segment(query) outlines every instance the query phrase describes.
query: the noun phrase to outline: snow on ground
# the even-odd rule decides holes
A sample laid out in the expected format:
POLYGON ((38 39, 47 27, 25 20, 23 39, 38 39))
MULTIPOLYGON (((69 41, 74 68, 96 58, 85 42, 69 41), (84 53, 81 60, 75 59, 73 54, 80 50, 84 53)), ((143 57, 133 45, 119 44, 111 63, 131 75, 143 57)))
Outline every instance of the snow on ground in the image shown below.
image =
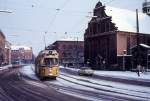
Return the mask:
MULTIPOLYGON (((104 76, 118 78, 126 79, 133 80, 143 81, 144 80, 145 81, 146 80, 150 81, 150 72, 140 73, 140 76, 138 76, 136 72, 126 71, 102 71, 98 70, 100 71, 96 70, 94 71, 94 75, 104 76)), ((70 69, 68 70, 77 71, 80 69, 65 67, 61 66, 61 68, 70 69)))
POLYGON ((138 76, 136 72, 126 71, 94 71, 94 74, 97 75, 106 76, 118 78, 129 79, 133 80, 131 79, 138 80, 149 80, 150 82, 150 72, 140 73, 140 76, 138 76))
POLYGON ((36 75, 34 71, 34 67, 33 69, 34 65, 28 65, 26 66, 22 66, 24 67, 20 68, 20 72, 24 75, 28 76, 29 77, 32 79, 36 80, 40 80, 36 77, 36 75))
MULTIPOLYGON (((89 77, 85 77, 81 76, 73 75, 66 73, 61 73, 60 77, 61 77, 73 83, 74 83, 91 88, 94 88, 94 90, 101 89, 108 90, 114 92, 112 91, 118 92, 116 93, 121 95, 119 96, 125 96, 133 98, 139 98, 137 99, 141 98, 141 100, 150 99, 148 95, 150 94, 149 87, 145 87, 136 85, 129 84, 125 84, 117 82, 108 81, 104 80, 94 79, 89 77)), ((139 78, 136 73, 137 72, 123 71, 94 71, 94 73, 95 75, 106 76, 118 78, 132 79, 136 80, 134 79, 140 80, 138 79, 143 80, 150 80, 149 78, 150 74, 148 71, 146 74, 141 74, 141 75, 139 78)), ((75 72, 79 70, 75 68, 61 67, 62 68, 69 69, 67 70, 75 71, 75 72)), ((89 89, 87 90, 92 90, 90 89, 89 89)))
POLYGON ((75 76, 70 74, 64 73, 60 73, 63 75, 67 75, 69 77, 76 79, 80 81, 85 81, 89 83, 95 84, 103 87, 111 88, 115 88, 119 90, 119 89, 126 90, 131 90, 137 92, 143 91, 146 92, 150 93, 149 87, 145 87, 137 85, 127 84, 116 82, 104 80, 97 79, 93 78, 95 79, 89 77, 81 76, 75 76))
POLYGON ((8 65, 0 67, 0 71, 3 70, 5 70, 13 66, 11 65, 8 65))
POLYGON ((60 66, 59 68, 63 68, 68 69, 74 71, 78 71, 80 69, 74 68, 72 68, 60 66))
MULTIPOLYGON (((116 83, 115 87, 113 84, 113 87, 111 83, 114 83, 112 82, 111 82, 108 84, 104 86, 100 83, 99 84, 99 80, 95 80, 97 79, 94 80, 98 82, 91 81, 88 79, 81 79, 80 77, 74 76, 74 78, 62 75, 61 74, 62 79, 63 77, 64 79, 76 84, 84 86, 91 88, 95 89, 94 90, 94 91, 99 92, 104 92, 106 93, 105 91, 102 90, 107 90, 111 92, 106 92, 108 93, 113 94, 113 92, 117 92, 116 95, 129 97, 130 98, 137 98, 142 100, 149 99, 150 99, 150 97, 148 96, 150 93, 150 91, 146 89, 150 89, 147 87, 140 87, 139 85, 138 90, 136 85, 135 87, 131 85, 129 86, 131 87, 128 87, 129 85, 125 85, 127 86, 126 88, 122 88, 124 87, 120 84, 118 83, 116 83)), ((88 90, 90 90, 89 88, 88 90)))

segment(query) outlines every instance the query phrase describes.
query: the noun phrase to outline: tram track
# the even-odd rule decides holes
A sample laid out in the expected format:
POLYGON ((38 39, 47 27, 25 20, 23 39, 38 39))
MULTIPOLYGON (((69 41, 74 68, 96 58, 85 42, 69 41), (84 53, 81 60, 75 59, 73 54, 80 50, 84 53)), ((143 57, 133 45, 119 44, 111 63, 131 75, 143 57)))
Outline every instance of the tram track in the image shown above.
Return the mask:
POLYGON ((77 94, 85 96, 89 96, 94 99, 99 99, 103 98, 107 99, 116 99, 113 101, 131 101, 129 100, 135 101, 133 100, 138 101, 139 99, 139 101, 143 100, 141 101, 146 101, 150 98, 146 96, 144 97, 139 95, 142 94, 150 94, 149 92, 136 90, 125 89, 125 88, 114 87, 110 85, 106 85, 94 82, 92 82, 88 80, 82 78, 78 78, 74 76, 71 76, 67 74, 63 73, 62 72, 58 78, 59 79, 64 80, 68 82, 72 83, 79 86, 79 85, 82 86, 90 88, 99 91, 95 93, 97 94, 96 95, 98 94, 102 96, 94 96, 95 92, 81 89, 74 88, 74 87, 68 86, 63 82, 58 81, 60 80, 55 81, 60 84, 63 84, 61 85, 53 84, 53 81, 50 81, 50 85, 48 82, 48 84, 44 82, 47 86, 51 86, 55 89, 62 92, 69 92, 71 94, 72 92, 72 95, 76 95, 77 94), (102 87, 107 87, 113 89, 123 90, 127 92, 137 93, 141 93, 139 94, 133 94, 122 92, 121 92, 114 90, 105 89, 102 87), (96 86, 87 85, 80 82, 83 82, 94 85, 98 86, 100 87, 94 87, 96 86), (78 82, 73 81, 72 79, 74 79, 78 81, 78 82), (66 78, 67 76, 68 78, 68 79, 66 78), (86 92, 86 95, 85 93, 86 92), (84 95, 83 94, 84 92, 84 95), (109 98, 108 97, 109 95, 109 98), (127 97, 124 97, 125 96, 127 97))
MULTIPOLYGON (((87 84, 87 81, 81 81, 81 79, 79 83, 79 80, 76 82, 72 80, 64 78, 65 77, 59 76, 59 78, 69 82, 73 83, 77 85, 80 85, 86 87, 92 88, 100 92, 101 94, 103 91, 104 95, 106 92, 107 94, 112 96, 112 95, 116 97, 119 97, 119 99, 122 98, 122 99, 126 99, 127 96, 128 101, 129 100, 133 100, 131 101, 136 100, 137 101, 139 98, 139 101, 142 101, 140 100, 144 101, 145 100, 146 101, 150 99, 150 98, 146 96, 146 97, 134 94, 124 93, 125 92, 120 92, 113 90, 104 89, 101 87, 97 87, 89 85, 87 85, 83 83, 80 82, 86 82, 87 84), (125 95, 126 97, 124 97, 125 95)), ((72 78, 70 79, 74 79, 76 78, 72 78)), ((142 92, 143 94, 146 92, 142 92)), ((88 82, 88 83, 92 84, 89 82, 88 82)), ((101 86, 103 85, 98 85, 101 86)))
POLYGON ((26 73, 28 74, 23 74, 20 71, 21 68, 14 68, 14 69, 0 73, 0 80, 1 78, 2 82, 0 82, 0 101, 70 101, 69 98, 72 101, 88 101, 79 97, 76 97, 61 93, 55 90, 55 89, 44 84, 43 83, 42 81, 33 79, 31 78, 34 76, 28 76, 33 74, 28 73, 30 74, 26 73))
MULTIPOLYGON (((108 87, 117 89, 122 90, 131 91, 132 92, 145 93, 150 94, 150 92, 143 91, 137 90, 133 90, 122 88, 116 87, 115 85, 115 87, 111 85, 106 85, 95 82, 93 82, 89 80, 86 79, 90 79, 85 77, 83 78, 79 78, 72 76, 61 73, 61 75, 74 79, 81 81, 82 81, 93 84, 100 86, 108 87)), ((97 79, 96 78, 96 80, 97 80, 97 79)))
MULTIPOLYGON (((123 98, 119 97, 121 98, 114 96, 107 96, 109 95, 104 93, 100 92, 102 93, 98 92, 95 92, 95 91, 91 89, 90 91, 85 89, 75 88, 71 86, 68 86, 63 83, 59 81, 58 82, 64 85, 57 85, 52 83, 54 82, 46 82, 45 84, 48 86, 52 87, 58 91, 62 93, 66 93, 70 95, 77 96, 75 95, 81 96, 85 99, 86 98, 87 100, 94 101, 130 101, 131 99, 130 100, 127 98, 123 98)), ((133 98, 132 101, 134 101, 133 98)), ((60 77, 59 79, 61 79, 60 77)))

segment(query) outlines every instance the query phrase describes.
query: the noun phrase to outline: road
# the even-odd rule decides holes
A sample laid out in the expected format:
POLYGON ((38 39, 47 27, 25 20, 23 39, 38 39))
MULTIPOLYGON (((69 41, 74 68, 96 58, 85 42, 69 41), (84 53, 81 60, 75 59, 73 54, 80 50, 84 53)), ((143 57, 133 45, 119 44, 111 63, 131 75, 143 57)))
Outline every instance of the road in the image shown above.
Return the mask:
POLYGON ((25 67, 12 69, 0 73, 0 100, 3 101, 148 101, 150 100, 149 93, 150 95, 149 87, 141 86, 137 85, 125 84, 117 82, 107 81, 102 80, 97 78, 91 77, 78 76, 76 73, 66 72, 63 70, 60 75, 57 79, 58 80, 50 80, 40 81, 36 76, 34 72, 34 66, 23 66, 25 67))
POLYGON ((80 98, 75 97, 61 93, 57 91, 53 88, 44 84, 41 81, 37 80, 31 79, 25 75, 21 74, 20 69, 21 68, 17 68, 13 69, 6 71, 2 73, 1 71, 0 76, 0 101, 70 101, 71 98, 71 101, 86 101, 80 98))

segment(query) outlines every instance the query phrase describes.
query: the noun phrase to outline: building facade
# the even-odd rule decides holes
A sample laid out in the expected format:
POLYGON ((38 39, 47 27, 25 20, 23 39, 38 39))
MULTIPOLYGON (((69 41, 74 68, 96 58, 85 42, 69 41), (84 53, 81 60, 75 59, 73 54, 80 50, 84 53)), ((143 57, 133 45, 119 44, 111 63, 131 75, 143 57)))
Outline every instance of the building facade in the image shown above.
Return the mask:
MULTIPOLYGON (((127 55, 131 55, 131 48, 135 45, 137 44, 137 38, 136 29, 133 27, 136 26, 136 13, 132 11, 121 9, 110 7, 103 6, 101 2, 98 2, 95 7, 94 10, 94 14, 90 22, 89 23, 84 35, 85 45, 84 53, 85 59, 85 64, 88 60, 89 61, 91 66, 95 69, 117 69, 118 67, 119 61, 118 57, 121 56, 127 55)), ((140 43, 144 43, 148 45, 150 45, 150 31, 148 27, 147 27, 150 23, 150 18, 145 14, 141 14, 140 12, 139 17, 141 22, 140 23, 140 32, 141 30, 140 37, 140 43)))
POLYGON ((0 66, 4 63, 5 59, 5 37, 2 31, 0 29, 0 66))
POLYGON ((5 41, 5 59, 4 60, 6 65, 12 64, 11 63, 11 43, 7 41, 5 41))
POLYGON ((11 49, 12 49, 11 52, 11 59, 12 63, 18 62, 21 63, 29 64, 33 62, 33 52, 31 47, 21 46, 12 46, 11 49))
POLYGON ((61 65, 68 66, 79 66, 83 65, 84 61, 84 42, 82 41, 70 41, 67 40, 63 41, 57 41, 52 44, 53 45, 47 46, 51 49, 56 49, 56 50, 59 54, 59 60, 61 65))

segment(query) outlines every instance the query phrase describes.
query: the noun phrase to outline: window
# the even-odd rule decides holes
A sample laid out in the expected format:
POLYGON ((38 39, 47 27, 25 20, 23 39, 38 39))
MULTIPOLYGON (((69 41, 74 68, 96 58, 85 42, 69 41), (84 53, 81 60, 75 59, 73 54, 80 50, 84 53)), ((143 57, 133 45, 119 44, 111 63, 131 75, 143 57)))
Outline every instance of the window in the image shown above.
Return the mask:
POLYGON ((45 58, 44 61, 44 65, 48 66, 57 65, 58 63, 58 59, 54 58, 45 58))

